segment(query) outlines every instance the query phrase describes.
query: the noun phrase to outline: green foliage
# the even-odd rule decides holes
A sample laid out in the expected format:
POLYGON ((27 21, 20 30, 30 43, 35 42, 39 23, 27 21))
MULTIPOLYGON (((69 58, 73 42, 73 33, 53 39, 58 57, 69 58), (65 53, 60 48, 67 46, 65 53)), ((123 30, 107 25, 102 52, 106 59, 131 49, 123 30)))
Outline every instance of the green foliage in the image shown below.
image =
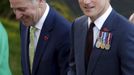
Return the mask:
POLYGON ((71 10, 70 10, 66 4, 61 1, 54 1, 52 0, 47 3, 51 4, 49 5, 54 8, 61 14, 70 21, 73 21, 74 19, 74 15, 73 15, 71 10))
POLYGON ((22 75, 21 70, 21 65, 20 60, 21 62, 20 57, 20 42, 19 27, 18 22, 12 21, 8 19, 4 19, 0 18, 0 20, 6 29, 7 33, 8 33, 9 43, 9 59, 10 67, 12 74, 13 75, 22 75))
POLYGON ((1 11, 0 16, 3 16, 6 17, 4 16, 9 17, 12 15, 12 12, 10 8, 9 0, 1 0, 0 5, 0 13, 1 11))

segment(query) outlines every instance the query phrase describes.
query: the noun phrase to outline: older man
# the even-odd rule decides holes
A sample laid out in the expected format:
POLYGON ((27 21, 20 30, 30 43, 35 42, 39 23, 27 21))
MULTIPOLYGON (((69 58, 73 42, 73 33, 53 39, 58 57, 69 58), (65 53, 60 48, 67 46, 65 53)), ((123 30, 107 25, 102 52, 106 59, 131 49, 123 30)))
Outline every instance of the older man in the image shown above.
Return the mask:
POLYGON ((21 23, 20 29, 21 33, 21 57, 22 65, 23 75, 66 75, 68 64, 69 47, 70 45, 69 40, 70 22, 69 22, 60 15, 53 9, 47 4, 45 0, 8 0, 10 1, 10 5, 14 12, 16 16, 16 20, 17 19, 22 22, 21 23))

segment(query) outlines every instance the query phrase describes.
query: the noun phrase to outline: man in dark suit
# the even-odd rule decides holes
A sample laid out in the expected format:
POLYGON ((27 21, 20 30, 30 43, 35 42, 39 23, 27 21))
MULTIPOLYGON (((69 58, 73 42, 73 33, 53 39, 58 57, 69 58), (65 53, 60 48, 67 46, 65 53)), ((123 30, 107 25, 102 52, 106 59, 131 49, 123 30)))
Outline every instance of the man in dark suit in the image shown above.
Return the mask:
POLYGON ((21 55, 22 67, 23 75, 65 75, 67 74, 68 62, 69 48, 70 46, 69 39, 70 23, 60 15, 45 2, 47 1, 41 0, 10 0, 10 4, 15 14, 17 19, 21 21, 20 31, 21 33, 21 55))
POLYGON ((69 63, 70 67, 68 74, 69 75, 134 75, 134 61, 133 63, 134 57, 134 26, 129 23, 127 19, 120 15, 111 7, 110 2, 109 0, 78 0, 81 8, 83 12, 85 15, 78 18, 73 22, 72 33, 71 51, 70 64, 69 63))

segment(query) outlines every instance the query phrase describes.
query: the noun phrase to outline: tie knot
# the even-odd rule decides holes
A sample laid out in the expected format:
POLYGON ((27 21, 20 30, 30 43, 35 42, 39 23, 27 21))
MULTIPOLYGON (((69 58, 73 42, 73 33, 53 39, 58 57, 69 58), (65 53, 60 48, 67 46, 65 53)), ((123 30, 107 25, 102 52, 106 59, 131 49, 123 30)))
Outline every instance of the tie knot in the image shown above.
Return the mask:
POLYGON ((90 25, 90 29, 94 29, 92 28, 96 25, 92 22, 90 25))
POLYGON ((34 33, 37 29, 37 28, 32 26, 30 28, 30 34, 31 32, 34 33))

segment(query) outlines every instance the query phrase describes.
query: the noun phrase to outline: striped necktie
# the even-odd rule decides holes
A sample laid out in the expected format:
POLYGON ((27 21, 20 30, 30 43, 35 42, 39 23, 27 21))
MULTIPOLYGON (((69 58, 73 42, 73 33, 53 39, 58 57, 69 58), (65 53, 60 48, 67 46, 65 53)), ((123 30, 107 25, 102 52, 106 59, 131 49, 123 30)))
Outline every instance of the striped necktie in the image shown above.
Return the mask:
POLYGON ((35 48, 34 47, 34 40, 36 28, 34 27, 30 27, 30 38, 29 51, 30 64, 30 69, 32 73, 32 69, 34 57, 35 48))

